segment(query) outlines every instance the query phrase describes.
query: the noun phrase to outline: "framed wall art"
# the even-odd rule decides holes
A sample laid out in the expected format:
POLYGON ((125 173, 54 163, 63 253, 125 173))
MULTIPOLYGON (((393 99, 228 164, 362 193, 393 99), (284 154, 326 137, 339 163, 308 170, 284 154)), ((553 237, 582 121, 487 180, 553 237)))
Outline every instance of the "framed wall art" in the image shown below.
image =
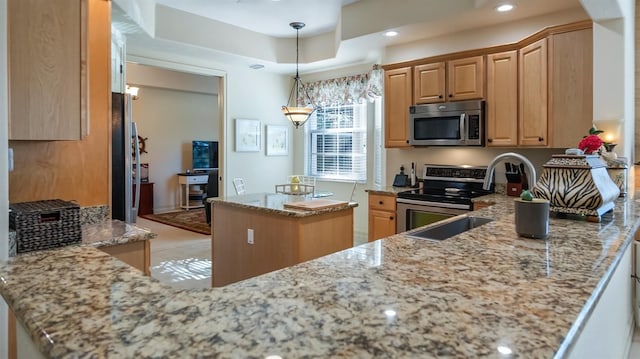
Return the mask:
POLYGON ((289 127, 285 125, 266 125, 266 156, 284 156, 288 155, 289 139, 289 127))
POLYGON ((235 119, 235 148, 236 152, 259 152, 261 148, 261 125, 259 120, 243 119, 235 119))

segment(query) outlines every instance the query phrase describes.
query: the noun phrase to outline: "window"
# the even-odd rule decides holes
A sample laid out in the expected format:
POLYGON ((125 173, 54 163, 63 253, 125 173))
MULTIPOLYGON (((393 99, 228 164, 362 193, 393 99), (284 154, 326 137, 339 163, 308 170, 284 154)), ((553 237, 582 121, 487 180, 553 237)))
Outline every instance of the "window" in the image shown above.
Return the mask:
POLYGON ((318 178, 335 180, 366 181, 367 165, 366 147, 367 139, 367 104, 354 104, 321 108, 313 115, 305 127, 306 135, 305 139, 306 145, 306 172, 310 175, 318 178))

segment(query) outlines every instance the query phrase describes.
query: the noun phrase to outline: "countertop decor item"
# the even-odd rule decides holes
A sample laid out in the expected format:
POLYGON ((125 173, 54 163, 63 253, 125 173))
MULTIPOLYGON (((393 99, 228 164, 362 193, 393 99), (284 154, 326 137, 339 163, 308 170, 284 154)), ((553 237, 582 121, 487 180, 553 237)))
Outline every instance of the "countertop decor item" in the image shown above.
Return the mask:
POLYGON ((533 190, 534 197, 550 200, 550 211, 559 213, 586 216, 588 221, 599 222, 603 214, 613 209, 613 202, 620 193, 618 186, 612 181, 607 171, 607 166, 598 155, 573 155, 559 154, 553 156, 544 166, 543 172, 533 190))
POLYGON ((515 215, 515 225, 516 231, 520 237, 545 239, 548 237, 549 227, 549 200, 546 199, 534 198, 529 190, 524 190, 518 199, 514 199, 515 215))

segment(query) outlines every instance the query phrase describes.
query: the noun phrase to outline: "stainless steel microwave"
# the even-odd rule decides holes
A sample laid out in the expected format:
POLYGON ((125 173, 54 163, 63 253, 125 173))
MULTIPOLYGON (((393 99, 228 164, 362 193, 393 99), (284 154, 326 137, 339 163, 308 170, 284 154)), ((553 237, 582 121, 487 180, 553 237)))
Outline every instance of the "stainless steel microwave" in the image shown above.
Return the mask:
POLYGON ((485 130, 485 100, 474 100, 472 101, 465 101, 411 106, 409 110, 409 144, 416 146, 484 146, 485 130))

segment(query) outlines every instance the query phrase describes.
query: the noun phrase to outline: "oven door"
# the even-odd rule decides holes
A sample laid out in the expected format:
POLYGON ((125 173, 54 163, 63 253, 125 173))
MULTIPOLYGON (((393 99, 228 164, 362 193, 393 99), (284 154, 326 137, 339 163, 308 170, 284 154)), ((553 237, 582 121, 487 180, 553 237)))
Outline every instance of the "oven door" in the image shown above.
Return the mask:
POLYGON ((468 213, 470 210, 469 206, 461 204, 440 203, 416 200, 396 198, 397 210, 397 233, 401 233, 413 229, 424 226, 452 217, 462 214, 468 213))

